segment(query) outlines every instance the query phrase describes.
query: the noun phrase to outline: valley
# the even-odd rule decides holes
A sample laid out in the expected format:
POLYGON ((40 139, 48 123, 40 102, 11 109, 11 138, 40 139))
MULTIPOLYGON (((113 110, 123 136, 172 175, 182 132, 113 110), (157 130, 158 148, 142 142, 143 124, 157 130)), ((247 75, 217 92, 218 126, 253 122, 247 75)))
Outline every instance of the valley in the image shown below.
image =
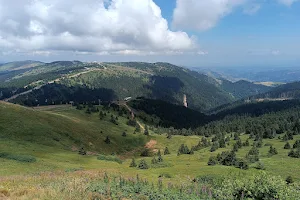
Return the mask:
POLYGON ((291 199, 299 197, 299 151, 300 131, 299 120, 300 112, 298 92, 298 83, 292 83, 272 88, 245 81, 231 82, 227 80, 217 80, 204 75, 165 63, 98 63, 57 62, 40 65, 18 75, 15 71, 7 73, 3 78, 11 77, 2 83, 0 107, 0 181, 0 198, 15 199, 48 199, 54 196, 62 198, 82 199, 86 197, 103 199, 125 197, 130 194, 134 200, 150 195, 163 195, 167 198, 192 199, 198 198, 230 199, 232 194, 244 190, 252 191, 251 181, 259 181, 262 176, 265 181, 262 186, 272 190, 283 199, 291 199), (244 186, 240 188, 235 186, 240 180, 244 186), (118 187, 118 192, 107 188, 118 187), (167 193, 172 184, 173 192, 167 193), (139 193, 129 192, 138 188, 139 193), (69 189, 79 191, 69 193, 69 189), (57 187, 63 192, 57 193, 57 187), (285 184, 288 179, 292 184, 285 184), (42 189, 36 186, 43 184, 42 189), (75 181, 73 185, 66 183, 75 181), (227 195, 222 191, 230 191, 227 195), (204 191, 203 187, 210 188, 204 191))

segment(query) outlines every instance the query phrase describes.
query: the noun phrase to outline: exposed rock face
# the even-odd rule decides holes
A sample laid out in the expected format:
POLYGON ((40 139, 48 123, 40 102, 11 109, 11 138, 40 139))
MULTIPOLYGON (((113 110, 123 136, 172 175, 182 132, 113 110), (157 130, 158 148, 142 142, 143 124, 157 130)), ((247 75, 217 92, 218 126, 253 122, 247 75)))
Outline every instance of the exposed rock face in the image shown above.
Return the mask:
POLYGON ((188 105, 187 100, 187 96, 185 94, 183 98, 183 103, 184 107, 186 107, 187 109, 188 105))

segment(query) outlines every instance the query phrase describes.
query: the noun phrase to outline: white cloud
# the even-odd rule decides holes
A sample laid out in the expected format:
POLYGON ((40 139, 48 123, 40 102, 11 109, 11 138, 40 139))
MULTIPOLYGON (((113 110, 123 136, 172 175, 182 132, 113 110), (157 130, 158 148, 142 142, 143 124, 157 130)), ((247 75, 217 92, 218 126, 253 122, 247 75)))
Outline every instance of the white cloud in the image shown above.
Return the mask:
POLYGON ((177 0, 176 7, 173 14, 173 26, 178 29, 187 29, 203 31, 213 28, 218 22, 221 18, 231 13, 234 8, 247 2, 249 0, 177 0))
POLYGON ((243 12, 248 15, 253 15, 257 13, 261 8, 261 5, 259 4, 249 4, 251 5, 246 6, 243 12))
POLYGON ((22 0, 22 4, 19 0, 0 0, 0 51, 16 50, 32 52, 36 54, 43 52, 56 51, 91 52, 102 54, 113 53, 118 52, 125 55, 140 54, 148 52, 155 52, 164 53, 182 51, 197 51, 196 41, 185 32, 179 31, 171 31, 168 26, 168 22, 162 17, 160 8, 151 0, 113 0, 109 1, 105 0, 74 0, 70 1, 54 0, 22 0))
POLYGON ((278 2, 283 4, 287 6, 290 6, 294 3, 300 0, 278 0, 278 2))

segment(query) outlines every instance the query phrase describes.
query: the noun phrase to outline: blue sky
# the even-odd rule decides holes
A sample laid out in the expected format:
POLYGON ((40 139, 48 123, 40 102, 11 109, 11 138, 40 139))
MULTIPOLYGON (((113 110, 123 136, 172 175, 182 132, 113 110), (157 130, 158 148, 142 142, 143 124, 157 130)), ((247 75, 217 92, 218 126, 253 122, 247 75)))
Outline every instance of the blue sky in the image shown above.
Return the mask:
MULTIPOLYGON (((300 66, 300 2, 296 2, 291 5, 285 5, 273 0, 267 1, 257 1, 254 3, 260 6, 257 12, 249 14, 244 13, 248 5, 237 8, 231 13, 219 20, 215 27, 211 29, 203 31, 186 31, 190 34, 196 35, 200 46, 209 53, 204 57, 195 59, 194 65, 196 66, 199 61, 199 66, 236 67, 242 66, 251 67, 259 67, 263 66, 270 67, 270 66, 279 67, 300 66)), ((167 0, 166 1, 156 0, 156 2, 162 9, 165 19, 166 17, 171 25, 172 22, 172 11, 176 6, 175 1, 167 0)))
POLYGON ((8 1, 0 0, 0 62, 33 59, 42 61, 65 60, 104 61, 141 61, 152 62, 163 61, 181 65, 197 67, 300 67, 300 1, 296 0, 168 0, 111 0, 105 3, 100 0, 88 0, 84 2, 80 0, 67 1, 49 0, 40 0, 34 1, 24 0, 24 4, 20 5, 17 0, 8 1), (16 15, 5 11, 5 10, 17 10, 16 15))

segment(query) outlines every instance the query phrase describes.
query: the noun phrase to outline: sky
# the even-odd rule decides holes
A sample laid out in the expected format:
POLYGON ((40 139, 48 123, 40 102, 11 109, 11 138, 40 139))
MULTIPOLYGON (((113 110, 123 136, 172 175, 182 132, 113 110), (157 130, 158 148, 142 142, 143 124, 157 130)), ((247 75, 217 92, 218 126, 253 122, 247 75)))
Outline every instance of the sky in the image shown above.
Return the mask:
POLYGON ((133 61, 156 62, 168 62, 179 65, 194 67, 228 67, 232 68, 263 67, 300 67, 300 0, 83 0, 0 0, 0 62, 7 62, 21 60, 37 60, 47 62, 58 60, 105 61, 133 61))

